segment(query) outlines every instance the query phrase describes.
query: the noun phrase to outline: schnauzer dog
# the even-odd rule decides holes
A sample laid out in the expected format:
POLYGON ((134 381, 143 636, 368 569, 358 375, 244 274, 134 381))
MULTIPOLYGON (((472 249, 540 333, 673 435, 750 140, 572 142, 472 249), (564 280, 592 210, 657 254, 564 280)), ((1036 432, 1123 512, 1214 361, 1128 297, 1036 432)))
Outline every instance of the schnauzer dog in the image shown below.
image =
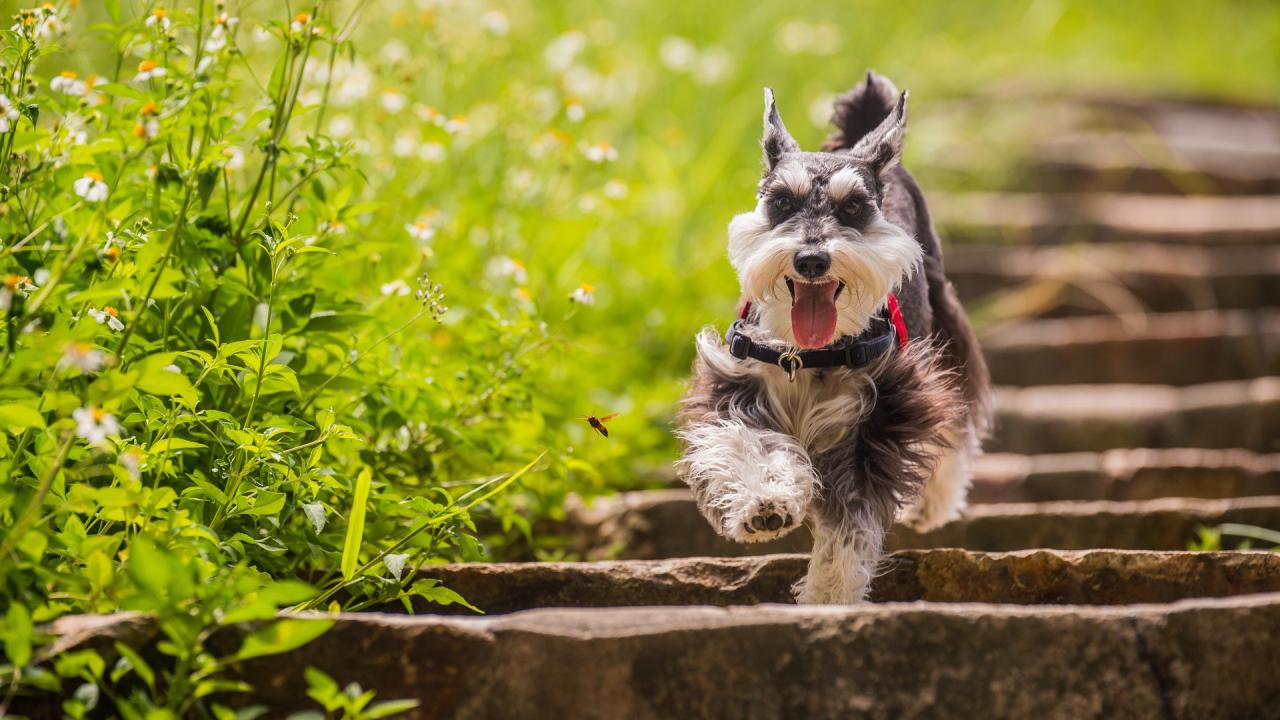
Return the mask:
POLYGON ((944 272, 939 243, 920 188, 900 163, 905 130, 907 94, 873 71, 865 81, 835 102, 832 133, 820 152, 804 152, 784 127, 771 91, 766 89, 763 142, 765 169, 754 210, 735 216, 728 228, 728 256, 740 280, 745 305, 724 341, 709 327, 698 336, 693 382, 680 413, 681 476, 693 490, 699 509, 721 535, 739 542, 772 541, 808 521, 815 540, 807 575, 794 589, 801 603, 849 603, 863 600, 880 558, 886 533, 896 518, 918 529, 932 528, 958 516, 966 503, 970 463, 988 426, 990 383, 973 331, 944 272))

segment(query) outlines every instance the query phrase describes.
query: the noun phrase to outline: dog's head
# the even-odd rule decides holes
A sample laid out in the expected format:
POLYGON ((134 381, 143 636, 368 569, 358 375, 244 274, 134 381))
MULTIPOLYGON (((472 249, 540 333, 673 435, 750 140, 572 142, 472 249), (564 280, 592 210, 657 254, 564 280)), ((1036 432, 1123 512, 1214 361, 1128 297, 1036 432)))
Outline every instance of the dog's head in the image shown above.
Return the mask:
POLYGON ((821 348, 841 336, 861 333, 891 293, 921 261, 921 247, 909 234, 886 220, 881 211, 887 174, 900 160, 905 128, 907 93, 901 93, 883 121, 860 137, 851 147, 833 152, 804 152, 785 128, 770 90, 765 90, 764 141, 765 174, 759 185, 756 208, 735 217, 729 225, 729 254, 745 295, 759 311, 763 327, 773 336, 799 348, 821 348))

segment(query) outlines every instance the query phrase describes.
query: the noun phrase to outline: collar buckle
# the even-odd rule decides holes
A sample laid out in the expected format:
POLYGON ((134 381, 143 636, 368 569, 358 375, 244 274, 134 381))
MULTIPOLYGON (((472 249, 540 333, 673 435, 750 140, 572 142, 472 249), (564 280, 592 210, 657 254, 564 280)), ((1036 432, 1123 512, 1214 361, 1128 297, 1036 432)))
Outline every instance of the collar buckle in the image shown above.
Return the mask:
POLYGON ((779 356, 777 364, 787 373, 789 382, 794 382, 797 371, 803 368, 803 360, 799 349, 793 347, 784 352, 779 356))

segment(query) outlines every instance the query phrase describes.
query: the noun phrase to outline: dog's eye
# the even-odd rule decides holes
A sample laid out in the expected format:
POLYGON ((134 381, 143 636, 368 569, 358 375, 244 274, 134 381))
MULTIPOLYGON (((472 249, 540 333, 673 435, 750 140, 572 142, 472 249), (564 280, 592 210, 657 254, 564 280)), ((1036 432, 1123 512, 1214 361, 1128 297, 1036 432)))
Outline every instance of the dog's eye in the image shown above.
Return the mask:
POLYGON ((863 204, 854 200, 843 204, 838 207, 837 211, 840 221, 845 224, 850 224, 857 221, 863 214, 863 204))
POLYGON ((784 195, 779 195, 773 197, 770 201, 770 209, 775 213, 779 215, 789 215, 795 208, 795 202, 791 197, 784 195))

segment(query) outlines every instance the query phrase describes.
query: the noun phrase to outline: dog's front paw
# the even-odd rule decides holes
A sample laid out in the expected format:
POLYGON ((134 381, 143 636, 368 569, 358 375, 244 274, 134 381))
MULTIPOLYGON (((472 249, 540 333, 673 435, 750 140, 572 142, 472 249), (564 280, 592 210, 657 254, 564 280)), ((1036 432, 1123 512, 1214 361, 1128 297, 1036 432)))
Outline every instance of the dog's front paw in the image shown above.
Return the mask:
POLYGON ((783 493, 776 495, 768 494, 744 497, 738 507, 728 509, 724 516, 724 525, 725 535, 734 541, 746 543, 765 542, 782 537, 798 527, 804 521, 804 508, 783 493))

